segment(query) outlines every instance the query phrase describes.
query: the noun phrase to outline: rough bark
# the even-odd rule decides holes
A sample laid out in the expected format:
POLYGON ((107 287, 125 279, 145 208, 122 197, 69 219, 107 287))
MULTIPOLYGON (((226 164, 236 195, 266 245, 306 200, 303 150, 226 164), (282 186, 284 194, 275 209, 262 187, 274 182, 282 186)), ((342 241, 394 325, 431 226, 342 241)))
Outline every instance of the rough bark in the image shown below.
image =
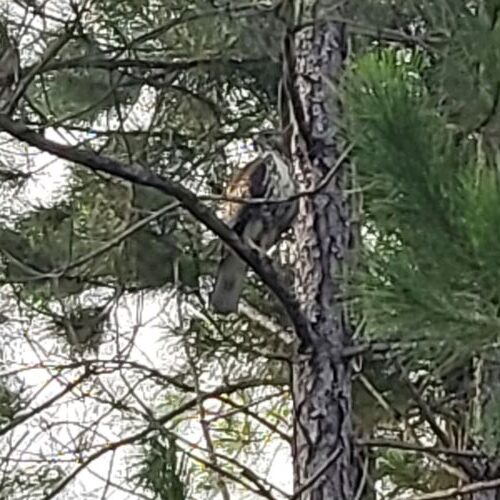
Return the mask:
MULTIPOLYGON (((344 189, 345 173, 339 167, 326 187, 313 196, 301 198, 298 218, 295 225, 297 269, 295 279, 296 293, 307 321, 307 331, 298 331, 293 377, 294 409, 294 478, 295 497, 304 500, 354 499, 354 465, 351 422, 351 388, 349 364, 342 356, 342 350, 349 340, 349 327, 342 301, 343 290, 342 277, 347 263, 350 240, 348 206, 344 189)), ((286 39, 284 50, 285 69, 293 130, 291 144, 292 163, 300 190, 314 190, 336 165, 341 147, 337 125, 341 109, 334 89, 346 55, 344 25, 326 20, 342 14, 340 5, 347 2, 295 2, 295 25, 286 39)))
MULTIPOLYGON (((475 396, 470 403, 472 407, 473 420, 472 424, 473 428, 483 430, 484 449, 490 457, 481 464, 476 464, 477 473, 471 481, 488 481, 497 480, 500 476, 500 444, 498 440, 499 433, 491 425, 496 419, 490 420, 490 424, 485 427, 483 419, 498 413, 498 401, 500 401, 500 367, 498 361, 498 349, 492 348, 481 357, 475 357, 471 364, 475 389, 475 396)), ((475 492, 470 496, 471 500, 500 500, 500 486, 495 488, 487 489, 475 492)))
POLYGON ((497 500, 500 498, 498 489, 488 489, 490 490, 481 491, 477 492, 472 495, 471 500, 497 500))

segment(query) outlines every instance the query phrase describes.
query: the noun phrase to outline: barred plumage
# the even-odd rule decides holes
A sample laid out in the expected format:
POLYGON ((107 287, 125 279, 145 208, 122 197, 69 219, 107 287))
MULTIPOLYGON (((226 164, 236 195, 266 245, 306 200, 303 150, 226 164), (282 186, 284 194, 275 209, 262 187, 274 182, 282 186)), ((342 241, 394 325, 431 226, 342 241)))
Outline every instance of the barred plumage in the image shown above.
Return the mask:
MULTIPOLYGON (((248 164, 233 177, 225 193, 228 197, 251 198, 286 199, 296 192, 288 161, 277 144, 269 141, 260 146, 264 149, 258 158, 248 164)), ((280 203, 258 204, 244 204, 233 202, 226 202, 224 217, 228 225, 247 243, 266 251, 277 243, 282 233, 289 228, 297 212, 297 201, 289 201, 280 203)), ((236 312, 246 273, 246 264, 229 249, 224 247, 213 293, 211 297, 211 305, 215 311, 224 314, 236 312)))

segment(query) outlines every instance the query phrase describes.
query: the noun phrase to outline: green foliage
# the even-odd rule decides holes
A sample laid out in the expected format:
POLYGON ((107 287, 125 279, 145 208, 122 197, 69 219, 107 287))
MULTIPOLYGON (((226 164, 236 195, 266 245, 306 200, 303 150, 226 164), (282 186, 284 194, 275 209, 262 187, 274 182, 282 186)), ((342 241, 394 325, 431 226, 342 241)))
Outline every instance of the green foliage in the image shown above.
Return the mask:
POLYGON ((12 420, 22 407, 23 405, 23 393, 21 389, 16 390, 8 386, 6 377, 2 377, 0 380, 0 426, 12 420))
POLYGON ((78 352, 82 352, 88 349, 92 350, 97 353, 102 342, 102 338, 109 319, 109 307, 106 311, 104 307, 81 307, 72 311, 66 311, 65 316, 54 315, 52 320, 57 330, 60 331, 66 343, 70 345, 78 352))
POLYGON ((169 204, 167 199, 149 194, 145 196, 139 195, 128 186, 109 182, 88 182, 90 177, 83 175, 75 180, 71 201, 48 208, 40 208, 19 220, 13 228, 0 228, 4 253, 4 278, 10 282, 21 282, 30 293, 40 293, 48 299, 53 291, 53 279, 57 277, 57 294, 63 296, 78 293, 85 289, 85 281, 94 282, 113 276, 125 288, 141 289, 156 288, 175 282, 177 272, 179 283, 192 288, 197 285, 199 275, 212 269, 212 261, 197 259, 206 251, 197 236, 201 230, 193 227, 189 232, 178 232, 187 223, 173 211, 155 219, 151 223, 131 232, 130 236, 121 238, 122 233, 138 222, 133 205, 148 213, 169 204))
POLYGON ((128 104, 133 103, 138 99, 141 85, 127 77, 126 73, 104 67, 93 67, 97 61, 113 63, 99 46, 97 41, 88 36, 71 39, 61 51, 59 61, 54 64, 58 69, 42 74, 37 84, 31 92, 32 98, 44 115, 61 120, 75 119, 80 120, 95 120, 100 113, 118 104, 128 104))
POLYGON ((428 75, 429 85, 442 91, 435 95, 441 99, 444 89, 446 96, 446 114, 448 121, 467 133, 486 125, 492 129, 498 127, 498 117, 494 111, 500 81, 498 73, 495 69, 499 63, 500 53, 493 48, 498 47, 500 39, 500 25, 496 21, 493 2, 483 2, 473 10, 455 1, 453 21, 446 29, 452 36, 450 41, 443 49, 428 75))
MULTIPOLYGON (((225 146, 235 139, 247 137, 263 126, 263 121, 276 120, 276 112, 269 105, 275 101, 280 70, 278 55, 281 32, 274 15, 251 5, 235 4, 218 9, 209 1, 155 3, 138 1, 108 2, 103 0, 94 4, 96 23, 78 27, 71 38, 35 78, 30 87, 30 113, 46 127, 53 123, 61 125, 70 133, 74 132, 103 154, 126 162, 139 161, 157 172, 182 182, 186 179, 195 190, 207 188, 207 182, 220 186, 228 168, 225 146), (141 90, 147 94, 149 111, 136 103, 141 90), (131 115, 150 117, 147 127, 136 125, 131 115), (233 7, 239 18, 233 18, 233 7)), ((7 232, 5 238, 14 256, 44 273, 62 269, 89 256, 138 221, 142 215, 165 205, 169 200, 150 189, 105 182, 78 171, 66 203, 70 212, 61 227, 44 223, 42 232, 34 216, 25 217, 23 226, 7 232), (27 243, 25 229, 31 224, 34 234, 27 243), (49 233, 52 241, 50 251, 43 242, 49 233)), ((60 278, 61 294, 80 292, 84 287, 81 282, 111 280, 132 289, 157 288, 177 280, 188 288, 198 287, 200 277, 212 271, 216 256, 211 245, 207 246, 203 232, 193 221, 176 210, 132 233, 129 237, 74 269, 80 284, 66 275, 60 278)), ((29 289, 49 288, 46 281, 7 259, 6 276, 9 282, 20 281, 29 289)), ((50 44, 54 39, 54 33, 44 32, 43 37, 50 44)))
POLYGON ((389 52, 383 52, 360 59, 346 87, 351 120, 349 127, 356 144, 356 161, 366 187, 367 223, 374 228, 365 245, 369 265, 362 279, 367 295, 367 309, 380 329, 390 325, 415 335, 429 335, 431 330, 456 341, 474 336, 478 343, 492 340, 498 326, 494 298, 498 292, 498 275, 493 264, 500 254, 500 244, 491 231, 498 227, 500 214, 500 195, 496 172, 490 170, 476 157, 473 140, 460 140, 434 105, 422 77, 426 66, 420 57, 389 52), (481 336, 477 337, 477 328, 481 326, 481 336))
POLYGON ((497 453, 500 448, 500 393, 498 388, 493 388, 492 392, 493 392, 488 402, 485 404, 483 417, 481 423, 481 429, 477 429, 484 440, 484 445, 487 452, 493 455, 497 453))
MULTIPOLYGON (((355 144, 353 159, 360 177, 363 212, 363 248, 356 283, 358 302, 368 321, 367 335, 401 343, 397 358, 411 374, 411 380, 433 413, 422 420, 435 419, 447 434, 450 444, 460 449, 473 447, 495 455, 498 450, 497 366, 486 358, 497 342, 499 321, 499 244, 500 205, 498 119, 498 25, 499 2, 402 2, 392 4, 392 19, 414 18, 412 30, 423 43, 415 48, 374 48, 366 45, 350 67, 342 86, 346 110, 345 133, 355 144), (425 48, 425 43, 439 33, 440 42, 425 48)), ((433 491, 457 485, 455 477, 410 453, 389 451, 377 453, 376 473, 390 481, 395 497, 409 491, 433 491)), ((420 412, 422 403, 403 391, 391 374, 371 366, 363 370, 391 408, 406 416, 411 439, 428 443, 431 433, 408 417, 420 412)), ((388 413, 370 409, 370 397, 354 384, 355 415, 376 434, 387 426, 398 434, 401 424, 388 413)), ((382 14, 379 23, 387 27, 382 14)))
MULTIPOLYGON (((151 189, 103 178, 70 166, 72 175, 62 196, 48 207, 36 206, 0 228, 3 282, 10 284, 17 306, 32 323, 4 336, 14 353, 36 352, 29 369, 43 367, 53 381, 67 383, 83 367, 93 373, 87 388, 76 388, 69 397, 84 403, 92 424, 78 423, 77 435, 92 436, 87 447, 53 438, 51 459, 71 449, 79 461, 84 454, 121 447, 118 422, 153 432, 152 416, 176 413, 162 429, 182 429, 182 453, 175 441, 156 436, 143 441, 139 460, 131 464, 129 478, 150 497, 163 499, 206 498, 220 489, 221 476, 191 456, 191 451, 211 461, 191 433, 201 417, 197 403, 202 396, 215 452, 228 458, 217 463, 238 478, 245 465, 247 485, 260 473, 264 455, 278 440, 288 447, 290 428, 289 368, 283 360, 293 349, 276 331, 288 325, 287 317, 258 281, 250 277, 243 297, 259 311, 221 321, 206 310, 205 276, 213 273, 220 247, 197 222, 176 206, 143 225, 141 221, 175 201, 151 189), (120 326, 117 312, 114 325, 81 298, 94 295, 97 287, 127 292, 139 304, 131 325, 120 326), (33 319, 50 314, 51 326, 41 325, 44 334, 73 332, 94 352, 80 363, 46 347, 33 319), (141 338, 143 298, 154 289, 154 326, 141 338), (94 437, 104 435, 101 417, 111 412, 114 435, 95 442, 94 437), (64 301, 78 304, 64 315, 51 313, 64 301), (111 339, 116 351, 100 349, 103 330, 111 339), (177 289, 179 303, 174 308, 164 290, 177 289), (193 355, 192 368, 182 355, 187 344, 193 355), (157 329, 161 330, 161 347, 151 344, 157 329), (114 374, 121 383, 108 383, 114 374)), ((367 335, 402 344, 385 359, 367 356, 361 369, 372 389, 353 376, 355 427, 361 436, 428 441, 430 431, 391 357, 397 355, 445 427, 468 428, 474 378, 471 372, 474 356, 498 337, 500 297, 498 268, 500 209, 498 173, 498 23, 494 23, 498 1, 355 0, 349 15, 354 33, 352 64, 344 83, 346 139, 355 143, 354 156, 362 187, 364 245, 355 294, 368 320, 367 335), (380 39, 392 35, 390 45, 380 39)), ((230 169, 246 160, 228 151, 230 146, 277 122, 276 93, 281 72, 279 53, 283 27, 264 2, 194 0, 190 1, 100 0, 92 3, 68 43, 37 72, 18 110, 30 127, 64 131, 64 136, 104 156, 142 165, 203 195, 218 192, 230 169)), ((368 474, 396 495, 454 486, 457 480, 420 454, 370 449, 375 466, 368 474)), ((494 394, 484 408, 484 421, 472 430, 497 447, 498 400, 494 394)), ((59 405, 44 423, 47 435, 69 424, 59 405)), ((42 488, 21 473, 6 494, 13 499, 25 480, 30 494, 42 488)), ((10 393, 0 393, 0 420, 11 421, 13 415, 10 393)), ((60 26, 52 19, 57 28, 36 33, 44 44, 53 42, 60 26)), ((2 163, 2 177, 8 181, 18 173, 2 163)), ((59 478, 70 471, 65 454, 59 478)), ((140 444, 130 441, 129 458, 140 444)))
POLYGON ((132 475, 132 480, 138 484, 138 486, 147 490, 154 494, 154 498, 161 500, 187 500, 189 491, 189 467, 185 457, 177 448, 174 439, 167 439, 166 442, 162 439, 158 437, 151 437, 144 445, 144 454, 138 465, 138 472, 132 475))
POLYGON ((410 490, 419 491, 428 491, 429 480, 430 478, 428 466, 422 459, 413 455, 403 452, 395 450, 389 450, 381 454, 379 461, 378 473, 382 477, 386 475, 391 476, 394 486, 390 494, 391 498, 396 497, 404 491, 410 490))

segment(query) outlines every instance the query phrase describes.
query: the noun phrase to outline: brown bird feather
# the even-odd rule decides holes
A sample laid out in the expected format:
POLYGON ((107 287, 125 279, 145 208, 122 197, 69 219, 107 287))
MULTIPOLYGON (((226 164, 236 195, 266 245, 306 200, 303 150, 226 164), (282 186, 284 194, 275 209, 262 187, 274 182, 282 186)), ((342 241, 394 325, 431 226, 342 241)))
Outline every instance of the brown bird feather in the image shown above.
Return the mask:
MULTIPOLYGON (((265 252, 277 243, 282 233, 289 228, 297 212, 297 201, 287 201, 280 203, 249 204, 226 201, 224 208, 224 220, 249 245, 258 247, 265 252)), ((233 176, 225 192, 225 196, 246 199, 264 198, 275 199, 286 199, 295 193, 295 187, 290 172, 289 162, 283 158, 277 150, 268 151, 249 163, 233 176)), ((244 283, 247 266, 235 253, 224 247, 211 300, 212 307, 217 313, 226 314, 236 312, 244 283)))

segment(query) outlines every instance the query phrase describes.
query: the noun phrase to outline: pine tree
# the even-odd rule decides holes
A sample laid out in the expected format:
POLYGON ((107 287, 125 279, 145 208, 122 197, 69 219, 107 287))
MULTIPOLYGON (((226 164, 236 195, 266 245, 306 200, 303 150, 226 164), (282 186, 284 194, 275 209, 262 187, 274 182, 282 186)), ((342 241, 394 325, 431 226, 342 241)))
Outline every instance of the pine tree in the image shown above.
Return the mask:
POLYGON ((300 197, 295 232, 295 285, 296 295, 305 318, 305 325, 295 324, 297 339, 293 362, 294 430, 294 491, 299 499, 333 498, 350 499, 355 495, 352 434, 351 386, 349 361, 342 358, 342 348, 350 342, 350 319, 343 304, 343 277, 348 269, 351 238, 349 207, 344 194, 348 177, 341 158, 342 139, 337 132, 341 111, 335 90, 342 73, 347 47, 345 24, 332 21, 319 22, 344 14, 344 9, 338 6, 333 7, 327 2, 303 2, 300 9, 293 12, 284 45, 285 75, 288 94, 289 115, 293 129, 291 152, 294 171, 302 192, 315 192, 313 196, 300 197), (335 89, 332 93, 328 83, 335 89))
MULTIPOLYGON (((470 495, 476 499, 497 498, 498 448, 496 437, 496 362, 497 282, 495 264, 499 249, 495 233, 500 219, 497 176, 498 142, 494 139, 497 117, 498 77, 494 69, 498 54, 498 14, 500 7, 496 2, 445 2, 436 6, 429 2, 418 6, 421 40, 435 32, 446 34, 445 39, 432 50, 428 47, 399 50, 377 50, 357 59, 345 86, 349 110, 348 133, 356 143, 355 156, 362 185, 366 235, 358 292, 369 327, 369 337, 400 343, 404 362, 394 365, 413 396, 414 416, 407 424, 416 438, 443 449, 444 465, 436 465, 430 477, 423 459, 414 461, 414 476, 405 478, 397 469, 406 470, 401 453, 386 457, 394 472, 393 481, 402 488, 428 491, 430 478, 434 484, 429 491, 449 485, 448 497, 456 496, 464 483, 471 483, 470 495)), ((416 498, 439 498, 436 494, 416 498)))
POLYGON ((220 5, 210 0, 102 1, 70 7, 50 2, 6 11, 6 30, 22 61, 8 115, 0 114, 3 144, 1 152, 0 440, 1 498, 106 497, 120 493, 129 498, 284 498, 294 490, 303 498, 454 498, 464 491, 477 500, 495 498, 498 478, 496 332, 497 328, 498 112, 498 1, 353 0, 346 2, 295 2, 232 1, 220 5), (302 190, 320 191, 299 196, 300 214, 293 232, 268 257, 236 239, 207 207, 219 210, 220 195, 230 176, 256 155, 251 142, 263 131, 284 129, 291 121, 293 170, 302 190), (237 315, 221 319, 207 304, 223 241, 244 259, 250 269, 237 315), (315 443, 306 438, 321 426, 315 443), (308 124, 328 124, 323 131, 308 124))

